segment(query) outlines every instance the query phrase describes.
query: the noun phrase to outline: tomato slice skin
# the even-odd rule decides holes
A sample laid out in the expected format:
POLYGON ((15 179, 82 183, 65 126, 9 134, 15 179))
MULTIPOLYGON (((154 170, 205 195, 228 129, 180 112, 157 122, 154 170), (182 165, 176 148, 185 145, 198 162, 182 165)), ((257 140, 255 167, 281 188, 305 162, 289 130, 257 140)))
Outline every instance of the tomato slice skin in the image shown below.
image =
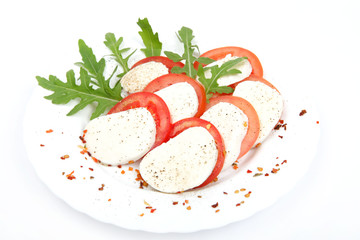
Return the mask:
POLYGON ((243 80, 238 82, 231 85, 229 86, 232 87, 234 89, 235 89, 237 85, 243 82, 248 81, 258 81, 265 84, 274 89, 278 92, 280 93, 280 91, 272 84, 268 81, 266 80, 262 77, 257 76, 253 75, 250 75, 249 77, 243 80))
POLYGON ((170 138, 172 138, 176 136, 185 130, 192 127, 202 127, 206 129, 212 136, 214 138, 215 142, 218 152, 218 156, 217 161, 213 170, 209 177, 200 185, 195 188, 198 188, 203 187, 214 181, 214 180, 220 173, 223 167, 225 158, 225 146, 222 138, 219 132, 215 126, 209 122, 205 120, 199 118, 191 117, 193 118, 189 118, 183 119, 175 123, 174 124, 172 129, 170 133, 170 138))
POLYGON ((206 110, 217 104, 221 102, 225 102, 230 103, 234 105, 244 112, 244 113, 248 118, 248 129, 246 134, 241 144, 240 149, 240 153, 238 159, 245 155, 253 146, 257 139, 260 131, 260 122, 256 111, 252 105, 246 100, 240 97, 232 96, 228 95, 225 95, 212 98, 210 100, 206 107, 206 110))
POLYGON ((144 107, 151 113, 154 119, 156 126, 156 135, 155 142, 152 149, 169 139, 170 130, 172 125, 170 121, 170 113, 168 108, 166 104, 160 97, 155 94, 148 92, 137 92, 130 95, 123 99, 112 108, 108 113, 109 114, 115 113, 128 110, 134 108, 144 107))
POLYGON ((159 62, 163 64, 169 69, 169 73, 171 73, 171 69, 175 66, 182 67, 180 68, 184 67, 184 64, 181 62, 175 62, 168 58, 163 56, 151 56, 153 57, 148 57, 141 60, 135 63, 131 68, 132 69, 135 67, 145 63, 153 61, 155 62, 159 62))
MULTIPOLYGON (((214 60, 219 60, 225 58, 226 55, 231 54, 231 56, 242 57, 247 57, 252 67, 252 74, 258 76, 262 77, 263 75, 263 69, 260 61, 256 55, 250 51, 246 49, 239 47, 234 46, 230 46, 228 47, 223 47, 210 50, 200 55, 200 57, 206 57, 210 58, 214 60)), ((199 64, 198 62, 194 62, 194 66, 197 70, 199 64)))
POLYGON ((206 98, 205 89, 203 85, 197 81, 191 78, 186 75, 180 74, 175 74, 171 73, 169 74, 163 75, 155 79, 148 84, 143 91, 146 92, 151 92, 153 93, 162 89, 170 86, 176 83, 178 83, 185 82, 190 84, 194 89, 197 95, 198 100, 199 104, 198 106, 198 110, 194 117, 200 117, 203 113, 205 111, 206 103, 206 98))

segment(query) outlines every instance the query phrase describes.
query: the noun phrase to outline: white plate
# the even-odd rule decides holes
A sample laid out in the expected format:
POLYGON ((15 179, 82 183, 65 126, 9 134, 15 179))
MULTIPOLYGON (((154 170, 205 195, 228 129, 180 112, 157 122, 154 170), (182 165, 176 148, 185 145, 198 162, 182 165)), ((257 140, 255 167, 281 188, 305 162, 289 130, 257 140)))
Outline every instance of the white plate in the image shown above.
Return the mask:
MULTIPOLYGON (((219 180, 202 189, 195 190, 179 194, 166 194, 154 191, 149 188, 139 189, 139 182, 135 180, 137 172, 129 170, 129 166, 117 167, 108 167, 97 164, 81 153, 79 146, 83 144, 79 138, 89 118, 91 107, 72 117, 65 116, 75 102, 65 105, 54 105, 42 97, 51 93, 38 87, 35 91, 29 103, 24 121, 24 138, 29 157, 38 175, 58 197, 62 199, 75 209, 103 222, 111 223, 124 228, 143 230, 153 232, 189 232, 220 227, 230 223, 244 219, 269 206, 292 188, 306 172, 316 152, 320 133, 317 111, 310 99, 293 94, 289 96, 285 94, 285 108, 282 118, 287 125, 287 129, 274 130, 269 138, 258 148, 251 150, 239 164, 237 171, 232 168, 220 174, 219 180), (65 176, 73 171, 76 179, 70 180, 65 176), (301 109, 307 109, 307 114, 299 116, 301 109), (271 172, 273 168, 280 169, 276 174, 271 172), (70 155, 64 161, 60 158, 65 155, 70 155), (53 129, 53 133, 45 133, 48 129, 53 129), (254 178, 255 173, 263 174, 254 178), (104 183, 103 191, 99 190, 104 183), (120 174, 123 169, 126 174, 120 174), (259 172, 258 167, 264 169, 259 172), (211 205, 218 204, 216 208, 211 205)), ((133 163, 132 167, 136 169, 137 165, 133 163)))

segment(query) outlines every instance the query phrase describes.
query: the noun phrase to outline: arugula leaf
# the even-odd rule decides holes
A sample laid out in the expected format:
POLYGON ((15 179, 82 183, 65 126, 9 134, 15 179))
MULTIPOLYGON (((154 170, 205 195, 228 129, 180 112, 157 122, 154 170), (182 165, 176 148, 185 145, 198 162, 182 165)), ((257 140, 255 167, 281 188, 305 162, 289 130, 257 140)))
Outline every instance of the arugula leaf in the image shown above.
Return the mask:
POLYGON ((81 110, 88 105, 94 102, 97 102, 97 106, 91 116, 91 120, 99 116, 108 109, 118 103, 119 99, 114 99, 110 98, 100 89, 95 89, 90 85, 91 81, 91 77, 85 69, 81 68, 80 71, 80 85, 76 84, 75 74, 73 70, 69 70, 66 75, 67 81, 65 82, 59 80, 56 76, 50 75, 48 79, 38 76, 36 78, 40 86, 48 90, 53 91, 52 95, 45 96, 45 99, 51 100, 53 104, 66 104, 74 99, 80 98, 80 101, 75 106, 67 115, 69 116, 74 114, 81 110))
POLYGON ((201 63, 208 64, 214 61, 214 60, 207 58, 202 58, 204 57, 199 58, 194 55, 195 50, 196 48, 199 53, 199 49, 197 45, 192 45, 192 41, 194 38, 193 32, 190 28, 184 27, 182 27, 178 32, 177 36, 178 36, 179 41, 183 43, 184 45, 184 51, 183 55, 179 56, 181 55, 171 52, 167 51, 164 52, 166 56, 175 62, 181 61, 184 60, 185 64, 183 68, 177 67, 173 67, 171 71, 173 72, 171 73, 186 73, 189 77, 193 78, 197 75, 197 71, 194 67, 194 62, 197 61, 201 63))
POLYGON ((209 99, 213 96, 213 93, 231 93, 235 90, 233 88, 226 86, 219 86, 217 80, 222 77, 226 75, 241 73, 241 71, 237 69, 230 69, 233 67, 237 64, 245 59, 247 59, 247 57, 243 57, 241 58, 237 58, 226 62, 220 66, 216 65, 210 67, 206 67, 204 68, 201 64, 199 65, 197 75, 199 76, 198 80, 204 85, 207 101, 208 103, 209 99), (211 75, 210 79, 205 76, 205 72, 206 70, 210 70, 211 74, 211 75))
POLYGON ((141 49, 144 53, 146 57, 156 56, 160 56, 161 54, 162 48, 162 44, 159 40, 158 33, 154 34, 152 29, 149 23, 147 18, 142 19, 141 21, 140 17, 137 23, 139 27, 143 30, 139 32, 140 35, 146 48, 141 49))
POLYGON ((95 109, 91 116, 91 120, 99 116, 121 100, 121 86, 119 80, 112 89, 110 86, 110 77, 106 80, 104 76, 105 61, 102 57, 98 62, 92 50, 92 49, 86 45, 84 41, 80 39, 79 42, 79 51, 82 57, 83 62, 77 63, 80 67, 80 77, 79 79, 80 83, 78 84, 73 70, 69 70, 66 75, 67 82, 60 81, 56 76, 50 75, 48 79, 38 76, 36 78, 40 86, 54 92, 50 95, 49 95, 44 98, 50 100, 55 104, 65 104, 72 100, 80 98, 80 100, 67 115, 73 115, 95 101, 97 104, 95 109))
POLYGON ((120 45, 121 45, 123 41, 123 37, 118 38, 117 40, 114 33, 107 33, 105 36, 106 41, 104 41, 104 43, 108 49, 112 52, 111 56, 113 56, 115 60, 119 63, 123 70, 123 73, 119 74, 118 77, 121 77, 127 73, 130 69, 128 66, 128 62, 130 57, 134 54, 136 50, 135 50, 126 57, 124 59, 123 55, 124 53, 129 51, 130 49, 131 48, 126 48, 120 49, 120 45))

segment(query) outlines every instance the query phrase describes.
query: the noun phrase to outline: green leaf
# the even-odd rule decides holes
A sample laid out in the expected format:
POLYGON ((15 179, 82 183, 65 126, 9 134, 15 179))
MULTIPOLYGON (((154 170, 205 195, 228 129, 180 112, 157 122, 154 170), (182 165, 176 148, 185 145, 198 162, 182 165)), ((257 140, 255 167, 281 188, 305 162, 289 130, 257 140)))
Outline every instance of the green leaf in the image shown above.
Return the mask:
POLYGON ((198 57, 196 61, 202 64, 208 65, 209 64, 215 62, 215 60, 205 57, 198 57))
POLYGON ((162 44, 159 40, 158 33, 154 34, 152 28, 149 23, 147 18, 141 19, 139 18, 138 22, 137 23, 139 27, 140 27, 142 31, 138 32, 141 37, 145 46, 146 47, 140 50, 144 52, 144 53, 146 57, 156 56, 160 56, 161 54, 162 48, 162 44))
POLYGON ((245 57, 241 57, 243 58, 237 58, 226 62, 220 66, 216 65, 209 67, 205 67, 204 69, 201 64, 199 65, 197 74, 199 78, 198 79, 204 86, 206 95, 207 97, 207 102, 212 97, 213 93, 231 93, 235 90, 233 88, 226 86, 219 86, 217 80, 222 77, 228 75, 240 73, 242 72, 237 69, 233 69, 233 67, 245 59, 248 59, 245 57), (210 78, 206 78, 205 73, 205 71, 209 71, 211 72, 211 76, 210 78))
POLYGON ((97 76, 98 74, 102 74, 101 71, 102 69, 103 71, 103 67, 100 62, 97 62, 96 58, 91 48, 88 47, 82 39, 81 38, 78 42, 79 47, 79 51, 82 57, 82 63, 78 63, 81 67, 85 68, 88 72, 94 76, 97 76))
POLYGON ((178 54, 168 51, 164 51, 164 54, 171 60, 175 62, 179 62, 179 61, 183 60, 183 57, 178 54))
POLYGON ((104 43, 108 49, 112 52, 111 56, 113 56, 115 60, 119 63, 123 70, 123 72, 121 76, 127 73, 130 69, 128 66, 128 62, 130 57, 134 54, 136 50, 135 50, 126 57, 125 58, 123 54, 129 51, 131 49, 129 48, 125 48, 121 49, 120 47, 123 41, 123 38, 121 37, 117 40, 114 33, 107 33, 105 36, 106 41, 104 41, 104 43))
POLYGON ((66 75, 67 82, 60 81, 56 76, 50 75, 48 79, 38 76, 36 78, 40 86, 54 92, 50 95, 44 97, 51 101, 55 104, 66 104, 72 100, 79 99, 79 101, 67 115, 69 116, 74 114, 78 112, 90 104, 96 102, 97 105, 91 116, 91 119, 95 118, 99 116, 107 110, 114 106, 121 99, 120 94, 118 98, 113 98, 105 94, 103 90, 99 88, 95 89, 90 85, 91 77, 85 69, 81 67, 80 72, 80 85, 76 84, 75 74, 73 70, 69 70, 66 75))

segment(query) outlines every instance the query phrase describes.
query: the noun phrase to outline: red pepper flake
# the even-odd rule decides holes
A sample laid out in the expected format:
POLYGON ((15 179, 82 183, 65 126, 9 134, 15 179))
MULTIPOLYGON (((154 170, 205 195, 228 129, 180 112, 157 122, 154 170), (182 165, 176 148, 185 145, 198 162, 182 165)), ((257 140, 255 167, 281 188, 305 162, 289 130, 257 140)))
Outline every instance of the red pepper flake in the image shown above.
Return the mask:
POLYGON ((228 193, 227 192, 223 192, 223 194, 228 195, 228 193))
POLYGON ((261 143, 259 143, 254 147, 257 148, 261 146, 261 143))
POLYGON ((241 203, 237 203, 236 206, 237 207, 241 205, 241 203))
POLYGON ((47 130, 46 129, 46 133, 52 133, 54 131, 51 129, 47 130))
POLYGON ((65 172, 62 172, 62 175, 65 175, 65 172))
POLYGON ((130 171, 133 171, 133 168, 131 167, 130 166, 128 170, 130 171))
POLYGON ((271 172, 275 174, 281 169, 277 169, 273 168, 271 172))
POLYGON ((269 176, 268 172, 267 174, 266 172, 265 176, 269 176))
POLYGON ((279 135, 277 136, 282 139, 283 139, 283 136, 279 135))
POLYGON ((94 179, 94 177, 92 176, 90 176, 90 179, 94 179))
POLYGON ((94 171, 94 169, 93 168, 89 168, 90 171, 94 171))
POLYGON ((157 210, 154 208, 149 211, 152 213, 153 213, 157 210))
POLYGON ((240 191, 246 191, 246 189, 245 188, 241 188, 240 191))
POLYGON ((218 209, 214 212, 217 213, 221 210, 219 209, 218 209))
MULTIPOLYGON (((94 157, 92 157, 92 159, 95 163, 99 163, 100 161, 94 157)), ((90 156, 90 155, 89 154, 89 156, 90 156)))
POLYGON ((102 191, 104 190, 104 186, 106 185, 102 184, 101 183, 101 187, 97 190, 102 191))
POLYGON ((109 203, 112 199, 108 199, 109 203))
POLYGON ((299 113, 299 116, 302 116, 308 112, 304 109, 299 113))
POLYGON ((122 165, 119 165, 116 167, 121 168, 122 168, 122 165))
POLYGON ((173 205, 177 205, 178 204, 177 200, 176 202, 173 202, 173 205))
POLYGON ((60 157, 63 161, 64 160, 70 157, 68 156, 70 155, 64 155, 60 157))
POLYGON ((146 207, 144 208, 146 209, 152 209, 152 206, 148 206, 146 207))
POLYGON ((217 182, 218 181, 218 177, 214 178, 213 182, 217 182))
POLYGON ((202 198, 202 196, 200 195, 197 196, 198 198, 202 198))
POLYGON ((319 124, 319 121, 316 121, 316 124, 319 124))
POLYGON ((83 136, 79 136, 79 138, 84 145, 86 142, 86 141, 83 136))
POLYGON ((249 198, 252 192, 250 190, 248 193, 244 195, 246 198, 249 198))
POLYGON ((241 191, 238 190, 235 190, 234 193, 237 194, 241 191))
POLYGON ((252 173, 252 171, 251 170, 247 170, 247 173, 252 173))
POLYGON ((185 200, 185 203, 188 204, 189 202, 189 200, 185 200))
POLYGON ((259 172, 263 171, 263 168, 262 167, 257 167, 258 171, 261 171, 259 172))
POLYGON ((279 123, 282 124, 284 123, 284 120, 279 120, 279 123))
POLYGON ((284 160, 281 164, 287 163, 287 160, 284 160))
POLYGON ((191 206, 189 206, 185 209, 190 210, 191 210, 191 206))
POLYGON ((40 147, 44 147, 45 145, 44 144, 40 144, 40 147))
POLYGON ((144 213, 142 213, 138 216, 143 217, 144 215, 144 213))
POLYGON ((218 205, 218 201, 217 203, 210 206, 213 208, 217 208, 219 204, 218 205))
POLYGON ((121 174, 125 174, 125 171, 123 170, 122 169, 121 174))
POLYGON ((278 167, 280 165, 278 164, 274 165, 278 167))
POLYGON ((77 178, 73 175, 74 171, 70 172, 72 173, 66 175, 66 177, 70 180, 76 179, 77 178))
POLYGON ((127 163, 129 164, 133 164, 135 162, 132 160, 127 163))
POLYGON ((234 170, 235 170, 239 168, 237 164, 235 163, 233 163, 232 166, 234 170))

